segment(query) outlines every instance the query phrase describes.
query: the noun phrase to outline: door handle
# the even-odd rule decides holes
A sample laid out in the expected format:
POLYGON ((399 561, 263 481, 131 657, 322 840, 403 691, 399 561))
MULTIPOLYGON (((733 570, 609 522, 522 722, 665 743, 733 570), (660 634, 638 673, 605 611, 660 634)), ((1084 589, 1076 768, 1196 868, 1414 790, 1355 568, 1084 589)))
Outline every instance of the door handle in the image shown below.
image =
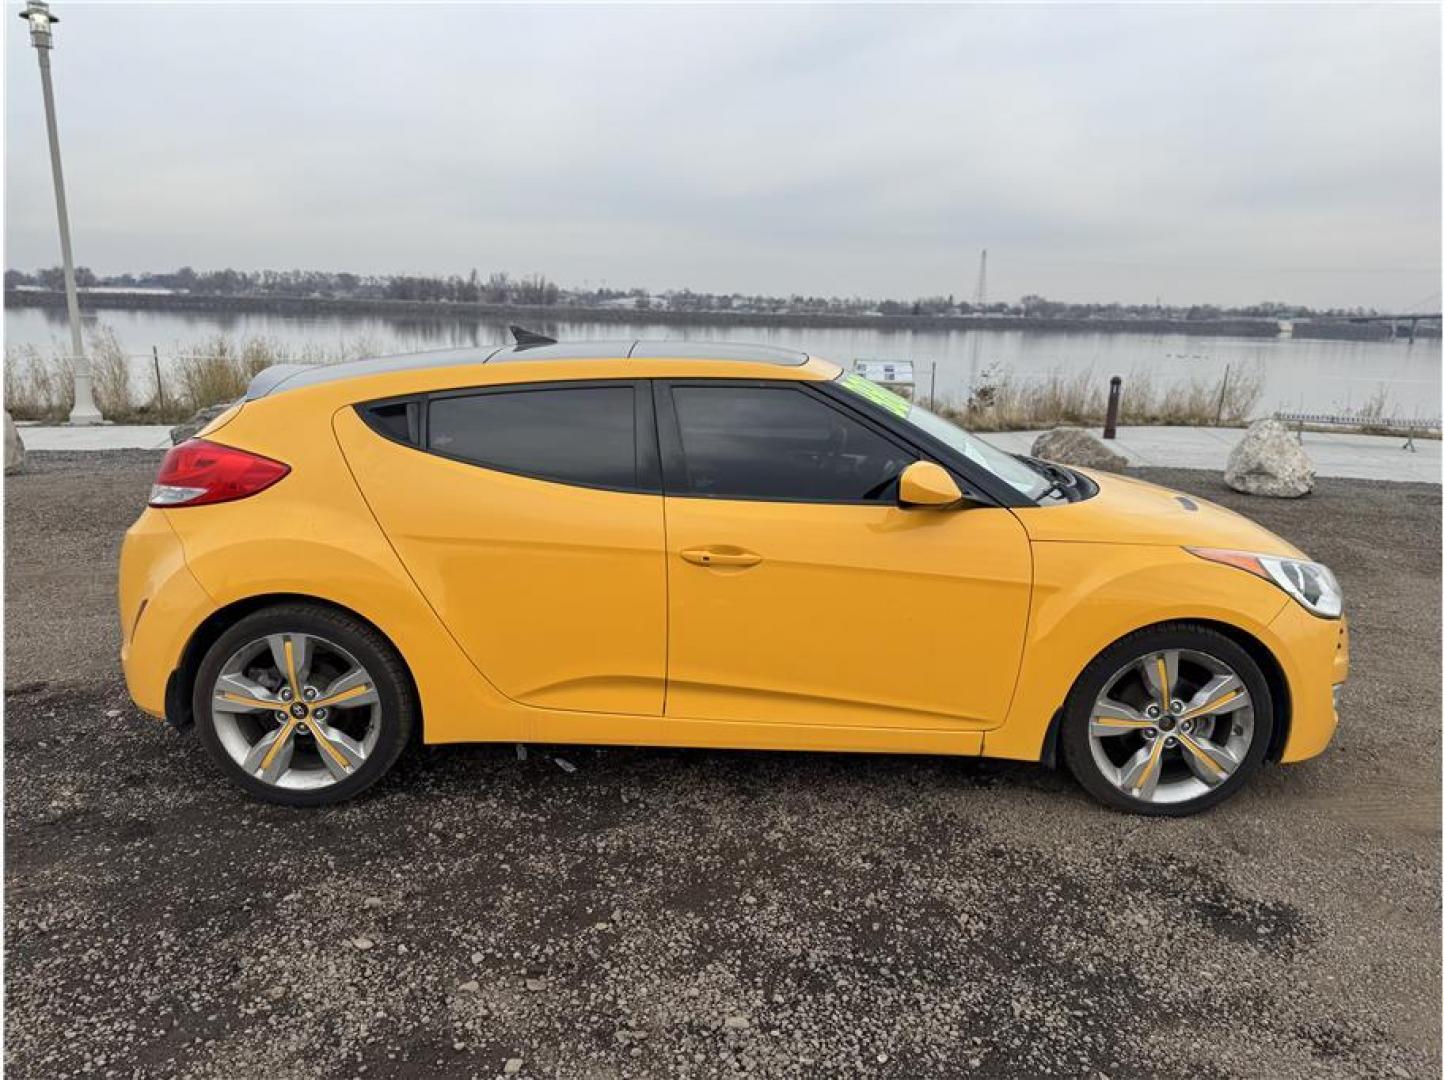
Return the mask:
POLYGON ((681 553, 682 558, 691 563, 702 566, 750 567, 761 562, 763 557, 754 553, 737 549, 705 548, 684 549, 681 553))

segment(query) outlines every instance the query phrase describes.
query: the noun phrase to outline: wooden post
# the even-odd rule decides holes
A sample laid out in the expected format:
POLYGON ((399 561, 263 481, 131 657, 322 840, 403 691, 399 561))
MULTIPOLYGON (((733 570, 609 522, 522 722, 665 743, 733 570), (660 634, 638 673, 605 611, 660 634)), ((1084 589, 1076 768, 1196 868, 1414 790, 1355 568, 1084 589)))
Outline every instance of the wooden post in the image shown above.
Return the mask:
POLYGON ((1115 439, 1120 405, 1122 378, 1116 375, 1111 378, 1103 438, 1110 440, 1115 439))
POLYGON ((937 362, 935 360, 931 362, 930 393, 929 394, 929 411, 935 411, 936 405, 935 398, 937 362))
POLYGON ((157 401, 160 409, 164 410, 165 406, 164 390, 163 385, 158 354, 158 347, 153 345, 153 360, 156 385, 156 391, 157 401))
POLYGON ((1226 364, 1225 370, 1221 386, 1216 415, 1216 425, 1221 425, 1222 415, 1226 398, 1226 393, 1231 365, 1226 364))

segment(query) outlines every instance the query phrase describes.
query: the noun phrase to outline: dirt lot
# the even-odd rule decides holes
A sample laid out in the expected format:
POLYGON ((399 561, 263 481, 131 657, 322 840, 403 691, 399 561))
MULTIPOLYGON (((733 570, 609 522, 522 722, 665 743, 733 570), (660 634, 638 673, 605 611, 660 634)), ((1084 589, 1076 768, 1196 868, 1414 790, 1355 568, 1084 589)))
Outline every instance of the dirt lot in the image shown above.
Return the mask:
POLYGON ((953 759, 564 748, 569 774, 538 747, 522 762, 510 746, 417 751, 367 799, 338 809, 306 812, 257 805, 223 784, 196 742, 134 712, 117 671, 112 572, 120 532, 138 511, 156 459, 139 455, 34 455, 32 472, 6 481, 6 1063, 9 1076, 494 1076, 518 1058, 521 1076, 1062 1076, 1252 1077, 1437 1076, 1440 1050, 1440 492, 1432 487, 1329 481, 1299 503, 1243 499, 1201 471, 1145 475, 1244 510, 1332 565, 1343 582, 1353 624, 1355 670, 1335 748, 1314 763, 1268 770, 1247 793, 1207 817, 1174 822, 1125 817, 1094 806, 1068 778, 1033 767, 953 759))

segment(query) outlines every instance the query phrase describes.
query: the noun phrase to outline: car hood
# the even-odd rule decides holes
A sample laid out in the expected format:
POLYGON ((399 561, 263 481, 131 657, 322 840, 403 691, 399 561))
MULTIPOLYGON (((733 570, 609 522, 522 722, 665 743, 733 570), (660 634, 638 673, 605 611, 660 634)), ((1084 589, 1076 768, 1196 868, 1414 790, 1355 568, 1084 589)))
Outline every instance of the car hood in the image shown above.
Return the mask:
POLYGON ((1112 543, 1157 544, 1217 547, 1298 558, 1306 557, 1293 545, 1241 515, 1200 498, 1127 477, 1079 469, 1099 486, 1097 496, 1074 503, 1029 507, 1016 512, 1033 540, 1112 543))

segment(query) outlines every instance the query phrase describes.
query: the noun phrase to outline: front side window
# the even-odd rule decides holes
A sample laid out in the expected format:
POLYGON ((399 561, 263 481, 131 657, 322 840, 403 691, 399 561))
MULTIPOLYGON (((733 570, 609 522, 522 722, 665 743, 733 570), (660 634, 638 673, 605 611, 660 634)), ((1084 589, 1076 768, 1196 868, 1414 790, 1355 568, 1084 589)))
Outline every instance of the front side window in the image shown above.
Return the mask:
POLYGON ((892 413, 900 419, 918 428, 1030 498, 1039 498, 1049 487, 1048 479, 1019 460, 952 422, 905 398, 855 373, 845 373, 836 380, 842 388, 892 413))
POLYGON ((638 483, 636 443, 635 391, 630 384, 610 387, 543 388, 436 398, 429 403, 427 449, 474 464, 543 479, 597 487, 634 488, 638 483))
POLYGON ((795 387, 673 386, 672 396, 685 467, 686 493, 709 497, 827 502, 861 502, 895 500, 898 475, 914 458, 891 440, 795 387))

